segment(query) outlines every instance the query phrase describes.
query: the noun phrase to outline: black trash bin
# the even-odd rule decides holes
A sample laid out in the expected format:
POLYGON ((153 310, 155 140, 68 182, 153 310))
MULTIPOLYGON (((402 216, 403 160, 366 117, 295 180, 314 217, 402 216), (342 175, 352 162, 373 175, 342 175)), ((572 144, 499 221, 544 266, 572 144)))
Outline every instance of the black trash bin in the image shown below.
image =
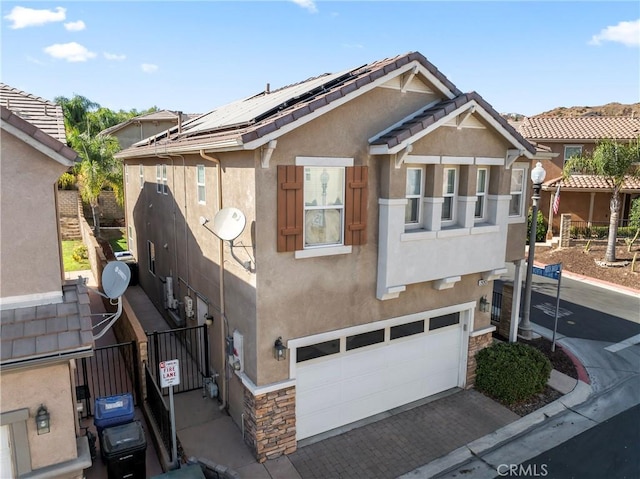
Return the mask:
POLYGON ((108 427, 103 430, 103 454, 107 467, 108 479, 145 479, 146 475, 146 448, 147 444, 144 431, 140 421, 137 420, 126 424, 108 427))
POLYGON ((94 424, 96 428, 100 446, 101 454, 104 460, 103 432, 107 427, 125 424, 133 421, 135 413, 135 409, 133 396, 130 392, 124 394, 104 397, 100 397, 95 400, 94 424))

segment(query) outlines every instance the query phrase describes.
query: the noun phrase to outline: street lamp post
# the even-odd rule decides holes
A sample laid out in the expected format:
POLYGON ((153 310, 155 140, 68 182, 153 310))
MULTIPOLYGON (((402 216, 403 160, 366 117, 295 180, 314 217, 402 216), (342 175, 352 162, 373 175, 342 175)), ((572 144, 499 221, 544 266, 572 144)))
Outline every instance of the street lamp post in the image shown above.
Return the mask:
POLYGON ((533 338, 533 333, 530 318, 532 279, 533 264, 534 260, 537 225, 537 216, 541 187, 545 177, 546 173, 540 162, 538 162, 531 172, 531 180, 533 184, 533 193, 532 197, 533 203, 531 225, 529 235, 529 246, 526 275, 524 306, 523 316, 519 326, 519 335, 524 339, 529 340, 533 338))

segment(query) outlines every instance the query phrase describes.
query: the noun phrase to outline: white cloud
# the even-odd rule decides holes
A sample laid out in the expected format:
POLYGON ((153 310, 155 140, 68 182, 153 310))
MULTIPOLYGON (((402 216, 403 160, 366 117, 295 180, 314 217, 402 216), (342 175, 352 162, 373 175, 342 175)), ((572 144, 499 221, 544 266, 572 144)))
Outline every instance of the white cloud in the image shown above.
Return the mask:
POLYGON ((81 20, 77 20, 79 21, 65 23, 64 26, 66 30, 71 31, 81 31, 85 29, 86 27, 85 23, 81 20))
POLYGON ((318 11, 314 0, 290 0, 294 3, 303 8, 307 10, 311 13, 317 13, 318 11))
POLYGON ((609 41, 621 43, 627 46, 640 46, 640 19, 633 21, 623 21, 614 26, 609 26, 600 31, 598 34, 593 36, 589 43, 592 45, 599 45, 603 42, 609 41))
POLYGON ((153 73, 157 71, 159 67, 157 65, 153 64, 142 63, 141 66, 142 71, 146 73, 153 73))
POLYGON ((28 62, 43 66, 45 65, 45 63, 38 59, 31 56, 27 56, 26 58, 28 62))
POLYGON ((18 29, 34 26, 40 26, 47 23, 64 21, 66 17, 66 9, 61 7, 56 7, 55 11, 46 9, 38 10, 24 7, 16 6, 4 18, 12 22, 9 28, 18 29))
POLYGON ((103 54, 105 58, 106 59, 112 61, 122 61, 126 59, 126 55, 122 54, 116 54, 105 52, 103 54))
POLYGON ((45 52, 54 58, 63 59, 69 62, 83 62, 95 57, 95 53, 90 51, 85 47, 75 42, 71 42, 64 44, 55 44, 44 48, 45 52))
POLYGON ((360 44, 342 44, 343 48, 350 49, 363 49, 364 47, 364 45, 360 44))

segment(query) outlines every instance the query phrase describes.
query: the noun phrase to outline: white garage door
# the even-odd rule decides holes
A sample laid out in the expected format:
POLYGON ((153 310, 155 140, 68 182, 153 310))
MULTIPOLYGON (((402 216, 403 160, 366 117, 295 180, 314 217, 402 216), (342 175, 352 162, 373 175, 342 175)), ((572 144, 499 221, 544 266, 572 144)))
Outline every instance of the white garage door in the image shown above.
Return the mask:
MULTIPOLYGON (((427 319, 422 332, 415 332, 399 337, 393 328, 385 328, 382 342, 372 343, 363 347, 357 346, 348 351, 349 338, 324 343, 326 352, 333 348, 334 353, 296 363, 296 419, 298 440, 318 434, 461 385, 462 329, 459 320, 459 313, 445 316, 445 321, 438 324, 432 319, 432 327, 427 319), (452 316, 457 323, 451 324, 452 316)), ((298 361, 304 354, 303 348, 297 350, 298 361)), ((371 341, 372 336, 369 332, 369 338, 364 341, 371 341)))

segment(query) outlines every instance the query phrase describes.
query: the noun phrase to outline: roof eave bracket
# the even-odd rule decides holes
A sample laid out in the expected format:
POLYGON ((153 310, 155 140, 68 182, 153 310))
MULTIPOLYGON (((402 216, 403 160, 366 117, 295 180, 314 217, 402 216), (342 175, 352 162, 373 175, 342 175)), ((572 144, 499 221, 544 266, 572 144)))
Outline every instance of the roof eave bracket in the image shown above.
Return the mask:
POLYGON ((474 113, 475 113, 476 107, 477 106, 473 105, 464 113, 458 117, 457 126, 458 130, 462 129, 463 125, 468 118, 474 113))
POLYGON ((269 163, 272 155, 277 145, 277 140, 270 140, 267 145, 262 148, 261 153, 261 168, 269 168, 269 163))
POLYGON ((411 70, 411 71, 406 73, 403 79, 402 78, 401 91, 402 93, 406 92, 407 89, 409 85, 418 72, 420 68, 416 64, 411 70))
POLYGON ((396 169, 400 169, 406 158, 413 150, 413 146, 410 142, 404 150, 399 153, 395 156, 395 167, 396 169))
POLYGON ((507 150, 506 159, 506 166, 509 167, 518 157, 526 155, 525 154, 525 150, 519 149, 509 149, 507 150))

